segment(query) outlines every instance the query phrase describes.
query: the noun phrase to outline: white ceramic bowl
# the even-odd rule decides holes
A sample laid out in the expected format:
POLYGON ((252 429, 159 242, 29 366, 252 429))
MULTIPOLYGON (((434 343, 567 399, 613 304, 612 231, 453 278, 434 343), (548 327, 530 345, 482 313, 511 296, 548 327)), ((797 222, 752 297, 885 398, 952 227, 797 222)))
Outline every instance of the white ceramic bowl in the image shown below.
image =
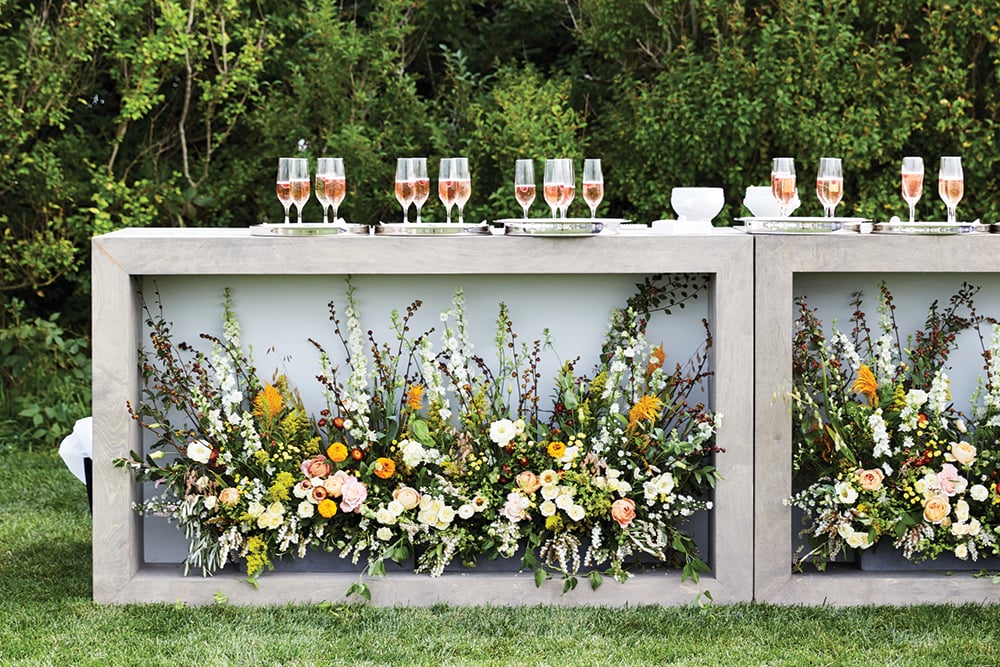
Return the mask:
MULTIPOLYGON (((754 217, 767 218, 777 218, 780 214, 780 209, 777 200, 773 197, 770 186, 748 186, 746 190, 744 201, 744 205, 751 213, 754 217)), ((788 211, 789 216, 799 207, 800 201, 796 193, 790 204, 788 211)))
POLYGON ((671 206, 680 219, 691 221, 710 222, 722 209, 725 202, 723 189, 718 187, 675 187, 671 193, 671 206))

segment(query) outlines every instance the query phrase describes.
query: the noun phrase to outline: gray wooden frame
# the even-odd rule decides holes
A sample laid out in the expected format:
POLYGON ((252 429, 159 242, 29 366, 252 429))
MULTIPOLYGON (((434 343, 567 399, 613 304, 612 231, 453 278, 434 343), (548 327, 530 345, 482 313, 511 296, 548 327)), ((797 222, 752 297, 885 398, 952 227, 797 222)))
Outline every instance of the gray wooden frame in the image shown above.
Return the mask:
POLYGON ((792 529, 791 511, 781 501, 791 493, 791 416, 787 397, 791 390, 792 325, 794 316, 793 283, 797 273, 841 273, 864 272, 905 273, 995 273, 1000 267, 1000 236, 977 234, 955 236, 832 235, 820 236, 760 236, 755 239, 755 448, 755 599, 760 602, 839 605, 983 602, 1000 600, 1000 589, 986 577, 922 573, 881 573, 846 570, 793 574, 791 569, 792 529))
POLYGON ((181 576, 176 566, 155 566, 142 563, 142 521, 131 508, 141 489, 110 461, 139 447, 141 433, 124 408, 139 397, 137 354, 141 324, 137 292, 139 277, 166 275, 221 275, 506 274, 514 268, 521 274, 604 274, 705 273, 713 275, 709 317, 714 337, 712 406, 724 416, 717 443, 727 451, 717 460, 723 479, 716 492, 712 526, 712 572, 697 584, 681 583, 679 572, 641 574, 624 584, 608 580, 595 592, 584 583, 566 596, 558 579, 536 588, 531 574, 446 574, 438 578, 402 573, 369 580, 374 602, 379 605, 482 604, 558 604, 562 605, 683 604, 693 601, 700 590, 710 592, 717 602, 749 601, 753 593, 753 393, 753 237, 726 230, 707 236, 606 236, 578 239, 467 237, 375 237, 253 238, 247 230, 126 229, 93 239, 93 376, 94 450, 93 593, 95 601, 113 603, 165 601, 207 605, 218 592, 239 605, 343 600, 344 592, 359 576, 346 573, 269 573, 261 577, 259 591, 248 585, 240 575, 224 573, 213 577, 181 576))

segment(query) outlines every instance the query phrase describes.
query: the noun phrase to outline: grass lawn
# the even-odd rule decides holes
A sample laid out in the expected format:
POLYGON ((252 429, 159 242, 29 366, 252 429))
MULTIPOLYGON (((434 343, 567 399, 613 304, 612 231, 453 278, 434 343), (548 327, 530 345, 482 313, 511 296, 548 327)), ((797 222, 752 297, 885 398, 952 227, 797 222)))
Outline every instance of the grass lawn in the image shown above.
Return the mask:
POLYGON ((192 609, 182 605, 102 606, 91 602, 91 538, 85 491, 53 452, 0 454, 0 665, 560 665, 1000 665, 1000 607, 829 608, 741 605, 692 608, 565 609, 548 607, 385 609, 356 605, 291 606, 246 608, 223 605, 192 609))

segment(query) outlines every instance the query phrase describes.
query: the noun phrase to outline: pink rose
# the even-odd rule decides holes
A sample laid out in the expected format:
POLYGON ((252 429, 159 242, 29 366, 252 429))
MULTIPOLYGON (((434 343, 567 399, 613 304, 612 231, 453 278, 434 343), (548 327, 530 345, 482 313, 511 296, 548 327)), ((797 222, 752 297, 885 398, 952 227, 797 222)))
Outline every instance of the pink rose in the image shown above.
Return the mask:
POLYGON ((303 474, 310 478, 315 477, 327 477, 332 471, 332 467, 324 455, 319 455, 311 459, 304 461, 301 466, 303 474))
POLYGON ((346 476, 341 491, 341 502, 340 507, 342 511, 346 513, 356 511, 366 499, 368 494, 367 488, 362 482, 351 476, 346 476))
POLYGON ((629 526, 636 516, 635 509, 635 503, 632 499, 626 498, 620 498, 613 503, 611 507, 611 514, 613 519, 623 528, 629 526))
POLYGON ((530 501, 524 496, 517 492, 510 492, 507 497, 507 501, 504 507, 500 512, 500 515, 512 522, 519 522, 527 517, 526 509, 530 505, 530 501))
POLYGON ((967 485, 967 480, 959 475, 957 470, 953 464, 944 464, 937 476, 938 481, 941 492, 950 497, 963 492, 967 485))

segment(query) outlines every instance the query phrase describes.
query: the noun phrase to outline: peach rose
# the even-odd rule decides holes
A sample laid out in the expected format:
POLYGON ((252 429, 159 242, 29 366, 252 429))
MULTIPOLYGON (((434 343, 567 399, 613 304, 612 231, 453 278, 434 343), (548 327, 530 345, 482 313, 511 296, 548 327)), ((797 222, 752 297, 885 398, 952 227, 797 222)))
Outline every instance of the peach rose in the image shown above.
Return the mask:
POLYGON ((963 465, 970 465, 974 460, 977 453, 976 447, 965 441, 952 443, 950 452, 953 458, 959 463, 963 465))
POLYGON ((323 485, 330 497, 340 497, 342 493, 342 489, 346 480, 349 476, 343 471, 338 471, 324 481, 323 485))
POLYGON ((307 460, 302 463, 301 468, 303 474, 310 478, 315 477, 327 477, 332 471, 332 467, 324 455, 318 455, 315 457, 307 460))
POLYGON ((632 499, 626 498, 622 498, 615 501, 611 507, 611 514, 613 519, 623 528, 629 526, 636 516, 635 509, 635 503, 632 499))
POLYGON ((406 510, 414 509, 419 504, 421 495, 412 487, 404 486, 396 489, 393 493, 393 498, 406 510))
POLYGON ((876 491, 880 489, 885 476, 881 470, 877 469, 859 469, 856 473, 859 484, 863 490, 870 491, 876 491))
POLYGON ((220 492, 219 497, 219 502, 228 506, 234 505, 238 502, 240 495, 238 489, 231 487, 227 487, 220 492))
POLYGON ((541 482, 537 474, 531 471, 526 470, 519 474, 516 479, 517 485, 526 493, 533 493, 541 487, 541 482))
POLYGON ((948 498, 942 495, 934 495, 924 501, 923 508, 923 515, 925 520, 931 523, 938 524, 942 522, 950 513, 951 507, 948 498))

